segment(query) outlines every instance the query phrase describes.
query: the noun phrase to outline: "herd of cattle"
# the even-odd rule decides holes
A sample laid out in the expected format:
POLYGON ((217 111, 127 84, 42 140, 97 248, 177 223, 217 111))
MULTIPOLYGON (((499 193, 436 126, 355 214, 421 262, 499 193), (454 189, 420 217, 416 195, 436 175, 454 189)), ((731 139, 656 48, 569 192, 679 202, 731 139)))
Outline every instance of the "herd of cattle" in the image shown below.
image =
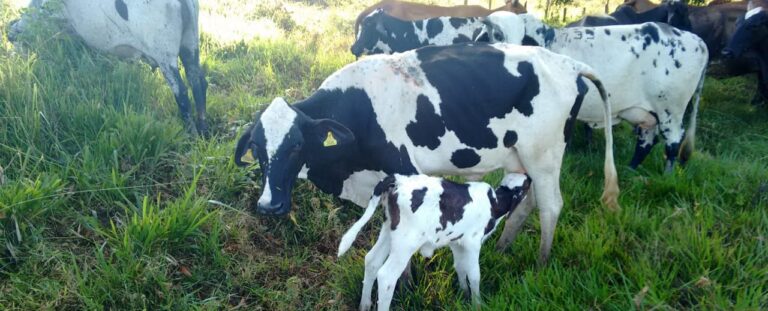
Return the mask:
MULTIPOLYGON (((263 191, 255 207, 260 214, 283 215, 291 210, 291 192, 297 178, 309 179, 322 191, 367 207, 363 216, 343 237, 338 254, 343 254, 381 203, 387 217, 375 246, 366 256, 361 309, 370 309, 372 284, 378 279, 378 308, 388 309, 396 279, 416 250, 429 257, 438 247, 451 246, 460 286, 479 304, 479 255, 481 243, 492 233, 501 219, 508 218, 499 245, 503 247, 514 238, 535 205, 539 210, 541 222, 540 262, 547 262, 563 201, 559 184, 563 156, 576 120, 584 121, 589 128, 604 128, 606 140, 602 202, 609 208, 618 208, 619 185, 613 157, 612 125, 624 120, 635 125, 638 137, 630 167, 638 167, 661 136, 665 140, 666 171, 672 170, 676 162, 685 163, 693 151, 698 106, 708 63, 717 62, 731 74, 758 72, 758 91, 754 102, 768 99, 768 1, 761 0, 693 6, 674 0, 657 5, 646 0, 629 0, 608 16, 588 16, 563 28, 552 27, 526 12, 526 5, 512 0, 493 11, 477 6, 442 7, 392 0, 384 0, 362 11, 355 23, 355 41, 350 50, 359 59, 330 75, 311 97, 291 105, 278 96, 267 106, 239 139, 235 152, 235 164, 247 166, 240 158, 250 150, 258 161, 263 191), (457 183, 424 175, 458 175, 474 181, 499 168, 507 174, 496 191, 483 182, 457 183), (683 126, 686 110, 690 110, 687 131, 683 126)), ((124 57, 143 58, 161 70, 173 92, 185 124, 205 135, 206 80, 199 64, 198 0, 129 1, 97 2, 98 10, 85 0, 64 0, 63 10, 50 14, 68 21, 73 31, 92 47, 124 57), (184 66, 194 95, 197 121, 193 126, 187 90, 179 73, 178 58, 184 66)), ((35 17, 46 11, 45 0, 32 0, 30 11, 10 27, 9 40, 21 35, 35 17)))

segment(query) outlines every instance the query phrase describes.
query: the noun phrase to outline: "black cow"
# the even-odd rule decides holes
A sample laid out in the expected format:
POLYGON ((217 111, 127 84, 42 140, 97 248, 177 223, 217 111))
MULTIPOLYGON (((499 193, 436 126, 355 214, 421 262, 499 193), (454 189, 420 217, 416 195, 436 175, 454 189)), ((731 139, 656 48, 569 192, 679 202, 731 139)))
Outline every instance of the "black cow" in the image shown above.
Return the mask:
POLYGON ((762 100, 768 99, 768 67, 768 13, 761 7, 759 7, 746 13, 746 19, 741 23, 732 37, 728 45, 722 52, 724 56, 729 59, 735 59, 743 56, 754 61, 759 65, 758 78, 758 94, 752 103, 762 100))
MULTIPOLYGON (((588 86, 579 77, 585 77, 595 82, 601 94, 605 93, 589 66, 538 47, 526 47, 503 44, 460 44, 448 46, 431 46, 398 54, 372 56, 346 66, 330 76, 311 97, 291 106, 280 97, 274 100, 240 139, 235 154, 235 162, 241 165, 240 157, 249 149, 256 155, 262 172, 263 192, 255 209, 262 214, 282 215, 290 211, 292 186, 297 177, 307 178, 323 191, 365 206, 378 182, 388 174, 462 175, 477 180, 487 173, 502 168, 508 173, 525 172, 532 178, 536 201, 541 211, 542 235, 540 261, 547 261, 556 223, 563 203, 559 187, 559 175, 566 142, 588 86)), ((617 207, 618 186, 613 159, 611 126, 606 128, 605 190, 603 200, 610 207, 617 207)), ((604 101, 605 121, 610 122, 610 106, 604 101)))
POLYGON ((623 5, 619 6, 614 12, 607 16, 587 16, 576 22, 570 23, 565 27, 588 27, 618 25, 622 25, 641 24, 647 22, 658 22, 665 23, 682 30, 691 31, 692 27, 688 15, 688 5, 681 1, 674 1, 672 2, 666 2, 657 7, 642 13, 637 13, 632 7, 623 5))

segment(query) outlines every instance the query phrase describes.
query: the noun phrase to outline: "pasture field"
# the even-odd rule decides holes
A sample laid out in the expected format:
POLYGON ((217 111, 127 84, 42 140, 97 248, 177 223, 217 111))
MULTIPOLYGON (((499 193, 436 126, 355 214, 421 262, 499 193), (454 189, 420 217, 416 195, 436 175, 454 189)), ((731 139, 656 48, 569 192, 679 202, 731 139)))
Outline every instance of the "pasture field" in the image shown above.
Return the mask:
MULTIPOLYGON (((289 1, 201 0, 202 60, 209 83, 208 112, 213 138, 192 139, 182 129, 173 97, 159 73, 143 63, 131 64, 90 50, 52 25, 41 23, 24 40, 27 52, 15 50, 5 39, 6 25, 20 13, 10 0, 0 0, 0 167, 0 300, 0 310, 82 309, 347 310, 358 307, 365 253, 373 242, 383 218, 380 211, 345 258, 335 258, 340 237, 362 213, 362 209, 319 192, 311 183, 299 182, 293 194, 294 214, 285 218, 260 217, 251 208, 261 190, 232 160, 235 140, 260 108, 278 95, 291 101, 307 97, 330 73, 354 60, 348 49, 353 40, 352 20, 365 3, 348 0, 289 1)), ((503 253, 493 250, 498 233, 487 242, 481 257, 483 299, 487 310, 685 309, 768 310, 768 108, 748 104, 755 91, 755 76, 706 80, 697 133, 696 153, 686 168, 663 175, 663 147, 657 146, 638 171, 627 168, 635 145, 632 129, 626 124, 615 128, 615 149, 621 189, 621 211, 611 213, 599 204, 602 182, 603 140, 599 130, 592 145, 586 145, 581 130, 566 155, 561 179, 565 205, 559 221, 550 263, 537 268, 538 220, 534 211, 517 240, 503 253)), ((393 306, 396 310, 470 310, 458 287, 449 250, 441 250, 430 260, 414 256, 414 284, 396 290, 393 306)), ((490 183, 499 183, 499 173, 486 177, 490 183)))

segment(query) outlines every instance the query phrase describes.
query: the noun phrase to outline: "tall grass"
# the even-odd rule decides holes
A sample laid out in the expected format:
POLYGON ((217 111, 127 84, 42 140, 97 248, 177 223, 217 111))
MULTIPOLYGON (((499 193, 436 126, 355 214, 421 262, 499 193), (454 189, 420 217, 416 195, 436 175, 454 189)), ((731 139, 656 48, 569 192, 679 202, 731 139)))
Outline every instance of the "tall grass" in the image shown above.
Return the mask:
MULTIPOLYGON (((90 49, 56 24, 40 23, 24 38, 24 49, 15 49, 0 35, 0 162, 7 181, 0 186, 0 309, 184 309, 325 310, 354 309, 359 299, 365 251, 372 245, 383 217, 377 214, 347 257, 335 259, 338 239, 363 211, 317 190, 311 183, 299 182, 293 194, 294 213, 288 218, 260 217, 250 208, 261 192, 260 186, 232 161, 233 143, 247 122, 276 95, 296 100, 308 97, 329 74, 355 59, 347 50, 352 41, 352 20, 364 3, 352 1, 264 1, 220 0, 201 3, 205 16, 227 15, 232 21, 257 22, 273 33, 232 41, 217 36, 218 28, 204 28, 201 48, 209 85, 208 111, 213 137, 207 140, 188 137, 182 129, 174 100, 160 74, 144 63, 128 63, 90 49)), ((707 79, 700 117, 698 150, 687 167, 663 176, 663 148, 657 146, 637 172, 626 167, 635 145, 629 125, 616 128, 616 154, 622 191, 620 212, 609 212, 599 205, 602 137, 588 147, 579 131, 563 165, 562 183, 565 205, 557 229, 551 263, 537 268, 538 219, 533 215, 514 244, 505 252, 493 251, 494 236, 481 254, 482 286, 485 309, 768 309, 768 254, 764 243, 768 232, 768 110, 747 104, 754 91, 754 77, 707 79)), ((442 250, 430 259, 414 257, 414 283, 397 290, 393 309, 469 309, 455 281, 450 252, 442 250)), ((0 0, 0 34, 17 14, 0 0)), ((500 173, 489 175, 486 180, 498 184, 500 173)))

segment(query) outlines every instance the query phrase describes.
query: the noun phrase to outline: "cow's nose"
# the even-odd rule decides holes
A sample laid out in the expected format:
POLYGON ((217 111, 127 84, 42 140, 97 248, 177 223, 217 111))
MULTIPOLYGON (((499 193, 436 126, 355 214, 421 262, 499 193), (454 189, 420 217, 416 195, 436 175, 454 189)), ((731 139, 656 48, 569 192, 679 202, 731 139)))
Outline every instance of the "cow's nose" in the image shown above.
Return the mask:
POLYGON ((290 210, 289 205, 284 203, 280 203, 276 205, 270 204, 272 203, 267 204, 257 203, 256 212, 262 215, 280 216, 287 214, 290 210))

